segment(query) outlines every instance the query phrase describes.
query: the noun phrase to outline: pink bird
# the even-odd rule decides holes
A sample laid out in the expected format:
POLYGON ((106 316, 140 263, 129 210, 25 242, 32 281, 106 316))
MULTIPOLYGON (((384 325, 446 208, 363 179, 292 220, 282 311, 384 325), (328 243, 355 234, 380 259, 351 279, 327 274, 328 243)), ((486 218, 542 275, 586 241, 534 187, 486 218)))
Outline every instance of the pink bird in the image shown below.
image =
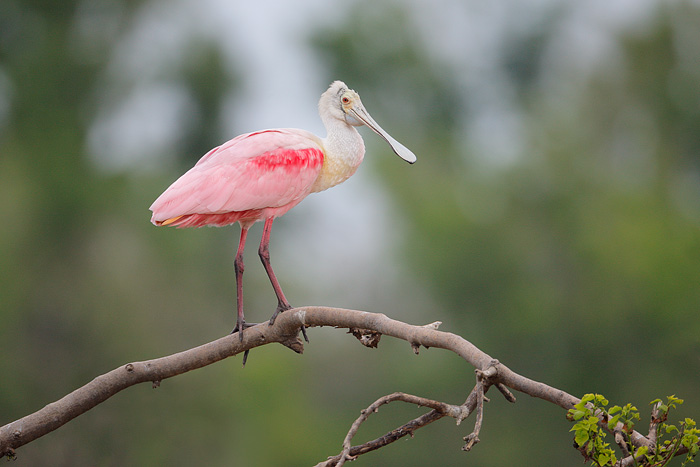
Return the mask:
POLYGON ((155 200, 150 209, 153 213, 151 222, 156 225, 168 225, 180 227, 223 226, 238 222, 241 228, 239 243, 234 263, 237 288, 237 323, 233 332, 240 331, 241 340, 245 326, 242 291, 243 255, 248 230, 256 221, 265 221, 259 254, 278 300, 278 305, 270 320, 271 325, 279 313, 292 308, 285 296, 271 266, 269 251, 270 233, 274 219, 284 214, 311 193, 319 192, 341 183, 353 175, 363 159, 365 151, 363 140, 355 127, 365 125, 381 136, 398 156, 412 164, 417 159, 412 152, 391 137, 376 123, 365 109, 358 94, 340 81, 335 81, 321 97, 318 105, 320 115, 327 132, 327 138, 322 138, 302 129, 272 129, 241 135, 211 150, 155 200))

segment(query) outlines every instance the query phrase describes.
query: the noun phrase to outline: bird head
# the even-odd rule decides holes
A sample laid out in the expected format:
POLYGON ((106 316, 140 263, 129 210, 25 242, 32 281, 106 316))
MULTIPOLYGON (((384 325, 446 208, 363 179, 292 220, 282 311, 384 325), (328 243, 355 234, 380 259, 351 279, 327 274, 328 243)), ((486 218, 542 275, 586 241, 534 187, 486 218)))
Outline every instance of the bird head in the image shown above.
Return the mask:
POLYGON ((320 113, 327 112, 333 117, 346 123, 351 126, 360 126, 365 125, 383 138, 397 155, 411 164, 416 161, 416 156, 407 148, 393 138, 377 124, 367 111, 363 105, 359 95, 356 91, 348 88, 346 84, 341 81, 334 81, 326 92, 321 97, 319 103, 320 113))

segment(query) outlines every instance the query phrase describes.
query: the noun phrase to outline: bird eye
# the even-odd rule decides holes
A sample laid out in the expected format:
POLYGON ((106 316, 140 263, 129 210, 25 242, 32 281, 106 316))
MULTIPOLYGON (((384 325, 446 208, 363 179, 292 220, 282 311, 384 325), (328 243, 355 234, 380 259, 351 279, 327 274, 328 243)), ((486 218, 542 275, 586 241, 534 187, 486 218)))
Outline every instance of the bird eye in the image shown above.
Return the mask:
POLYGON ((349 104, 350 102, 350 98, 346 96, 343 96, 341 100, 343 104, 349 104))

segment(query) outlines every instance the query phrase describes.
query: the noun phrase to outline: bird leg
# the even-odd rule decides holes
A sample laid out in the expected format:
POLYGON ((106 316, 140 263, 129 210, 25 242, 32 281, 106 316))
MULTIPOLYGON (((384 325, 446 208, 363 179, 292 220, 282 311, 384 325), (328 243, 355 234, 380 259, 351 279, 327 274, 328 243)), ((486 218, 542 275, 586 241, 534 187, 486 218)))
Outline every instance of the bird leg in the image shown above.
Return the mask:
MULTIPOLYGON (((271 266, 269 250, 270 234, 274 218, 266 218, 264 225, 259 251, 259 255, 265 269, 269 278, 278 300, 278 305, 270 320, 269 324, 272 325, 279 313, 280 313, 293 308, 288 301, 285 296, 271 266)), ((308 342, 305 326, 301 326, 301 331, 306 341, 308 342)))
POLYGON ((237 289, 237 322, 235 327, 231 333, 239 332, 241 342, 243 339, 243 330, 247 327, 244 318, 242 288, 242 277, 244 269, 243 254, 248 231, 247 227, 241 227, 241 231, 239 243, 236 256, 234 262, 234 266, 237 289))
POLYGON ((279 313, 288 310, 292 308, 285 296, 271 266, 269 250, 270 233, 274 218, 267 218, 265 222, 259 250, 259 254, 260 258, 269 278, 278 300, 278 306, 270 320, 271 326, 279 313))

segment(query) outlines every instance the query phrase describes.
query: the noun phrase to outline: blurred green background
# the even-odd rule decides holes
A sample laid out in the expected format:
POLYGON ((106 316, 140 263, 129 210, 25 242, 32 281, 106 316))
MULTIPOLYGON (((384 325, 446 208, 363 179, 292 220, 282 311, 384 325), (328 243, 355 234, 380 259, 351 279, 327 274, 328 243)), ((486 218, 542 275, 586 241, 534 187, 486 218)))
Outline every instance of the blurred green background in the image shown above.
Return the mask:
MULTIPOLYGON (((3 0, 0 6, 0 336, 0 425, 28 414, 120 364, 174 353, 227 334, 235 322, 233 258, 238 228, 176 230, 151 226, 148 205, 208 149, 238 134, 268 127, 299 127, 323 134, 315 103, 331 81, 340 78, 362 95, 364 104, 382 126, 419 156, 414 167, 400 161, 377 136, 363 129, 369 153, 358 174, 343 185, 309 199, 276 223, 271 246, 273 264, 292 305, 318 304, 375 311, 416 324, 444 321, 442 329, 460 334, 519 373, 575 394, 603 393, 615 404, 633 403, 645 414, 649 400, 673 394, 685 399, 681 415, 700 418, 700 5, 697 1, 579 2, 563 0, 394 2, 377 0, 329 1, 3 0)), ((432 348, 415 357, 407 344, 384 338, 378 350, 364 349, 341 331, 313 328, 303 357, 276 345, 254 351, 245 370, 239 357, 164 382, 156 391, 147 385, 130 388, 53 433, 20 449, 15 465, 312 465, 338 452, 345 433, 360 410, 385 393, 401 391, 460 404, 473 386, 473 369, 453 355, 432 348)), ((534 458, 539 466, 580 464, 562 409, 522 395, 514 406, 491 393, 480 443, 470 454, 459 450, 474 421, 441 421, 358 461, 358 465, 515 465, 534 458)), ((277 303, 252 245, 246 255, 245 300, 248 320, 266 320, 277 303)), ((362 429, 355 442, 371 439, 423 412, 412 407, 388 406, 362 429)))

